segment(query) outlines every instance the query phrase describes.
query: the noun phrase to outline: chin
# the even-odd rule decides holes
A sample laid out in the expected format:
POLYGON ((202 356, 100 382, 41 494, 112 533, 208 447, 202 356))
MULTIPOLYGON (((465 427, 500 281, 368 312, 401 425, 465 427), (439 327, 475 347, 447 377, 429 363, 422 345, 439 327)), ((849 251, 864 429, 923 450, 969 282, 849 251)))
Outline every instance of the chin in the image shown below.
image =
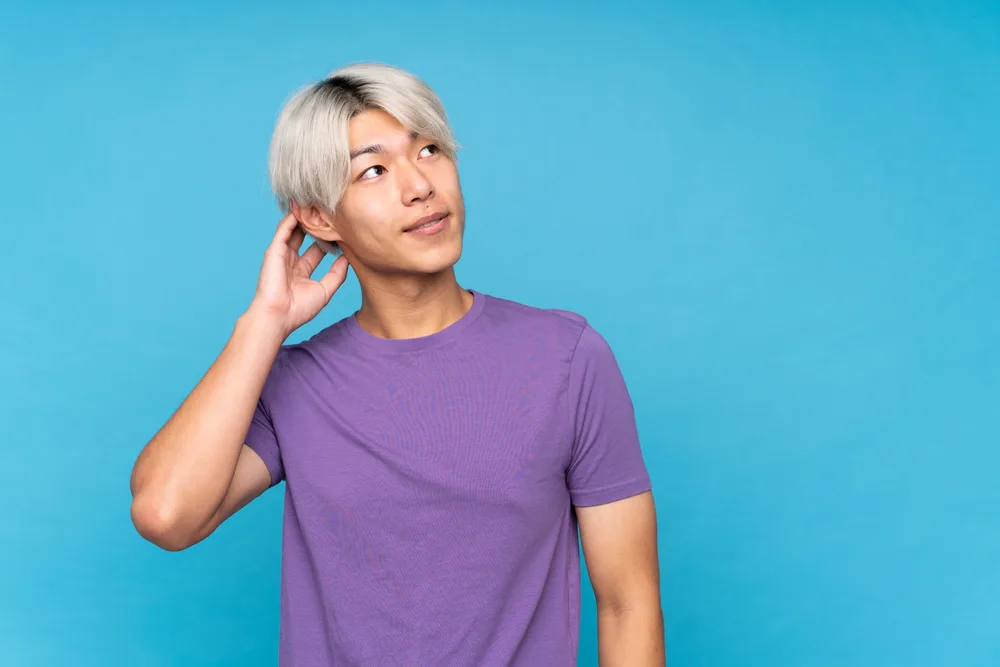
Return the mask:
POLYGON ((459 242, 441 248, 429 249, 412 258, 411 264, 417 271, 427 274, 436 274, 447 270, 454 266, 460 259, 462 252, 462 245, 460 239, 459 242))

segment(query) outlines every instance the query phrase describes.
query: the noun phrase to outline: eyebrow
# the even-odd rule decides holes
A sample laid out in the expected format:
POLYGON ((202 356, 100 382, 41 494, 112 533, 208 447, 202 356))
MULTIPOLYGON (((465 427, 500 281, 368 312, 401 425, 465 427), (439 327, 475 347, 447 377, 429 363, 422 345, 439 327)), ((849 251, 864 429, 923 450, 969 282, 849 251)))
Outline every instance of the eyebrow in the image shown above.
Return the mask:
MULTIPOLYGON (((373 144, 355 149, 350 152, 350 161, 362 155, 373 154, 383 154, 387 152, 384 145, 380 144, 373 144)), ((415 131, 410 131, 409 136, 410 140, 412 141, 418 138, 419 133, 415 131)))

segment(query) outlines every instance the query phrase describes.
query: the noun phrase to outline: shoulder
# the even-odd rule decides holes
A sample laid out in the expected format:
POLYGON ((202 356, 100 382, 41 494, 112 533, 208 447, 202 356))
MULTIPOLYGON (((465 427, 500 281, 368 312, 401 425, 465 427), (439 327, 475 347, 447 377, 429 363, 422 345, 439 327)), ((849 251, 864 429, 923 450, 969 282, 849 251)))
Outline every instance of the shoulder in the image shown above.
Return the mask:
POLYGON ((497 345, 506 350, 515 350, 554 371, 552 378, 558 378, 568 393, 570 404, 585 405, 584 396, 594 396, 599 393, 610 395, 620 390, 623 380, 615 355, 605 337, 595 329, 584 315, 568 309, 535 307, 509 300, 491 297, 486 312, 490 312, 490 328, 497 345))
POLYGON ((322 329, 301 341, 284 343, 279 349, 271 373, 274 384, 294 382, 296 378, 307 377, 319 367, 330 367, 330 361, 347 352, 351 344, 350 337, 344 325, 344 319, 322 329))
POLYGON ((591 329, 586 317, 579 313, 561 308, 548 308, 529 305, 500 297, 490 296, 485 312, 492 330, 502 336, 517 339, 527 338, 552 342, 570 350, 574 350, 587 330, 591 329))

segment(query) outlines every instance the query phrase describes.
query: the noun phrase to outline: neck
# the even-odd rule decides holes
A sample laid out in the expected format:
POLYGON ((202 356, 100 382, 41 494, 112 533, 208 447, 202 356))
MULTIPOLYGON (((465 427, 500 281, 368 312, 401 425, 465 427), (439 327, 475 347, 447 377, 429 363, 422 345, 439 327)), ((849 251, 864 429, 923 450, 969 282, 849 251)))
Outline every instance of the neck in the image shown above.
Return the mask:
POLYGON ((402 278, 394 276, 391 280, 385 277, 368 275, 367 280, 361 281, 362 305, 355 315, 357 322, 365 331, 381 338, 394 339, 416 338, 437 333, 460 319, 472 306, 474 296, 457 284, 453 267, 438 274, 402 278))

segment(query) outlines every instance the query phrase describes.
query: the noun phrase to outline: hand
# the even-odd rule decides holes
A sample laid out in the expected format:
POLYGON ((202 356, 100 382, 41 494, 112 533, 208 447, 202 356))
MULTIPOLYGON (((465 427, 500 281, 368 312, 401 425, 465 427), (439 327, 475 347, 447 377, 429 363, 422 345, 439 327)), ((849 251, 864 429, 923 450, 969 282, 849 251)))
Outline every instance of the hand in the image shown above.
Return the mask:
POLYGON ((306 235, 294 215, 290 213, 279 222, 274 238, 265 253, 256 292, 250 308, 274 318, 286 336, 315 317, 329 302, 334 294, 345 280, 348 266, 347 257, 339 256, 327 272, 317 281, 310 277, 326 253, 314 243, 300 256, 298 252, 306 235))

